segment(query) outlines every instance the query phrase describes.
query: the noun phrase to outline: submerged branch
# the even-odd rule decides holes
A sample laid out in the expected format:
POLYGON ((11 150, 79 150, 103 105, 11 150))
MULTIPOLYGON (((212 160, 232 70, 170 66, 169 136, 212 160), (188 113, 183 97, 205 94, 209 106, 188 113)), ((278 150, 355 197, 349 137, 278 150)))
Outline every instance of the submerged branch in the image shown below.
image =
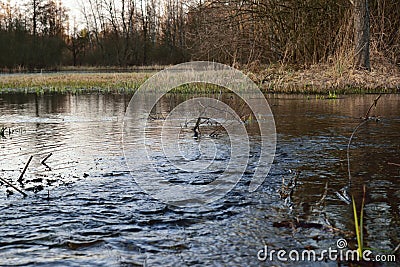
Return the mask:
POLYGON ((20 193, 25 197, 28 195, 22 191, 4 179, 2 178, 0 178, 0 182, 1 181, 11 187, 15 190, 20 193))
POLYGON ((353 138, 358 129, 368 121, 366 120, 357 125, 355 129, 353 131, 350 137, 347 147, 347 159, 348 171, 349 187, 351 184, 351 178, 350 161, 350 146, 353 138))
POLYGON ((50 155, 51 157, 53 153, 51 153, 45 157, 41 162, 41 164, 46 165, 46 163, 45 163, 48 158, 50 158, 50 155))
POLYGON ((0 130, 0 136, 4 138, 5 138, 5 129, 6 131, 7 127, 1 127, 0 130))
POLYGON ((46 164, 47 159, 51 157, 53 153, 51 153, 45 157, 41 162, 42 166, 43 165, 50 170, 52 169, 46 164))
POLYGON ((34 156, 30 156, 30 157, 23 170, 17 181, 20 183, 22 183, 23 177, 33 157, 34 156))
POLYGON ((354 129, 349 139, 349 141, 347 145, 347 163, 348 181, 348 185, 343 188, 339 191, 336 192, 336 194, 339 198, 340 199, 346 203, 349 204, 351 203, 351 200, 346 191, 350 188, 351 184, 352 176, 351 178, 350 157, 350 147, 354 136, 359 128, 366 123, 371 119, 375 119, 369 116, 372 108, 377 106, 378 100, 381 98, 382 94, 379 94, 379 95, 373 102, 367 111, 364 117, 360 117, 364 120, 358 124, 354 129))
POLYGON ((316 204, 319 206, 323 204, 325 200, 328 193, 328 188, 329 190, 328 186, 329 182, 327 181, 325 185, 325 189, 323 195, 322 194, 321 198, 316 204))
POLYGON ((200 131, 200 125, 204 123, 208 123, 210 120, 210 118, 206 117, 198 117, 195 125, 193 129, 194 135, 193 137, 196 139, 199 137, 200 131))
POLYGON ((350 146, 353 138, 358 129, 367 122, 370 118, 369 116, 372 108, 377 106, 378 100, 381 98, 382 94, 378 94, 380 95, 375 99, 374 98, 373 102, 367 111, 364 117, 361 118, 364 120, 364 121, 358 124, 353 131, 350 137, 347 147, 347 161, 348 169, 349 187, 351 184, 351 180, 350 161, 350 146))
POLYGON ((375 107, 376 107, 378 100, 381 98, 382 94, 378 94, 380 95, 375 99, 371 105, 363 118, 364 120, 368 120, 369 119, 369 115, 372 108, 375 107))

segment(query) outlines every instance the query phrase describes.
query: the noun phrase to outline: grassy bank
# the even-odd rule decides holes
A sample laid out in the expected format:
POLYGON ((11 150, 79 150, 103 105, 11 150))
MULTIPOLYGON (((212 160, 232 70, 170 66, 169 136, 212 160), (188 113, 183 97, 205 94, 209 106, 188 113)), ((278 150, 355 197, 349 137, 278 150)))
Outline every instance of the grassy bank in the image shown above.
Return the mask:
POLYGON ((297 93, 308 93, 327 94, 330 92, 335 92, 339 94, 354 93, 400 93, 400 75, 391 75, 387 73, 383 73, 374 71, 369 72, 357 70, 347 70, 341 73, 332 73, 331 69, 325 70, 321 69, 321 65, 317 67, 298 71, 269 71, 260 86, 265 91, 274 92, 297 93))
MULTIPOLYGON (((318 65, 300 69, 292 67, 279 65, 261 66, 253 64, 241 68, 251 79, 257 83, 262 91, 268 93, 293 93, 316 94, 327 94, 335 92, 336 94, 359 93, 400 93, 400 73, 399 68, 393 65, 385 66, 381 65, 377 68, 373 68, 371 72, 357 70, 337 64, 333 65, 318 65)), ((115 92, 134 92, 147 79, 157 71, 150 71, 126 72, 122 73, 116 72, 107 72, 97 73, 94 67, 90 72, 76 73, 74 68, 73 72, 24 74, 0 75, 0 92, 20 91, 41 93, 50 92, 71 92, 76 93, 86 91, 115 92)), ((206 87, 198 85, 196 86, 183 86, 173 91, 187 93, 199 92, 203 93, 216 91, 215 86, 206 87)))
POLYGON ((0 78, 0 88, 1 92, 5 92, 20 91, 42 93, 49 92, 57 92, 61 93, 70 92, 77 93, 83 91, 119 92, 133 92, 152 75, 152 73, 146 72, 135 72, 131 73, 65 73, 35 74, 23 74, 1 75, 0 78))
POLYGON ((337 60, 331 64, 318 64, 304 68, 300 68, 295 66, 279 65, 262 66, 256 64, 252 64, 243 67, 246 73, 252 80, 256 82, 263 91, 272 92, 329 94, 329 92, 335 92, 339 94, 356 93, 400 93, 400 67, 392 64, 381 57, 376 56, 371 59, 372 70, 368 71, 358 70, 352 67, 350 62, 345 60, 337 60))

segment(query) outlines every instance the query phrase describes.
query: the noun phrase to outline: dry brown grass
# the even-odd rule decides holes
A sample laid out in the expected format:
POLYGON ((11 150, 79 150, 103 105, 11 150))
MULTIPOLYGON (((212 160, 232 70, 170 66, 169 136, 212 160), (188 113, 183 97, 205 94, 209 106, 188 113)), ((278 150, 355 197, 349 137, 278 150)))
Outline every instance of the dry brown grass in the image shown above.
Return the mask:
POLYGON ((345 58, 336 59, 331 63, 313 65, 306 68, 298 68, 291 66, 275 65, 267 66, 257 65, 253 64, 244 68, 249 77, 259 84, 260 88, 267 92, 300 93, 320 93, 327 94, 328 92, 347 93, 389 92, 394 93, 400 92, 400 69, 395 65, 391 63, 378 53, 371 53, 371 64, 372 68, 371 72, 359 70, 352 67, 349 60, 345 58))
MULTIPOLYGON (((277 64, 268 66, 255 62, 246 66, 239 67, 265 92, 298 93, 312 94, 310 93, 328 94, 328 92, 345 93, 390 92, 400 92, 400 71, 398 67, 386 60, 384 56, 376 52, 371 55, 372 72, 364 71, 354 69, 350 64, 351 60, 345 57, 334 58, 330 63, 313 65, 306 68, 277 64)), ((0 75, 0 90, 4 91, 21 90, 32 91, 41 93, 46 92, 75 92, 89 90, 93 90, 105 92, 134 92, 147 79, 155 72, 133 72, 131 73, 64 73, 42 74, 24 74, 0 75)))

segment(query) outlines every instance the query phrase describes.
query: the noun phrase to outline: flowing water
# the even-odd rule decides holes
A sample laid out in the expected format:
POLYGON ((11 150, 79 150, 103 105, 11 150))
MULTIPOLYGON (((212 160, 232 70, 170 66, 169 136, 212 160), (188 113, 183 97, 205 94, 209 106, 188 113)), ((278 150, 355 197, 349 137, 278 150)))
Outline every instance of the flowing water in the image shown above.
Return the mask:
MULTIPOLYGON (((135 176, 153 175, 151 171, 144 169, 139 173, 130 173, 124 158, 122 137, 124 113, 132 96, 115 94, 48 94, 42 95, 15 93, 0 94, 0 127, 5 129, 0 140, 0 177, 26 192, 27 198, 0 181, 0 266, 18 265, 63 266, 219 266, 321 265, 337 266, 337 261, 309 262, 282 262, 275 258, 271 261, 262 262, 257 259, 257 253, 266 246, 271 250, 311 249, 320 254, 322 249, 337 248, 337 239, 345 238, 350 248, 356 248, 352 207, 339 198, 336 192, 348 185, 346 150, 351 134, 377 95, 352 95, 330 100, 312 96, 286 95, 266 95, 274 115, 277 134, 277 145, 275 159, 267 179, 257 191, 250 193, 248 188, 252 172, 247 169, 237 186, 224 197, 204 207, 181 208, 165 204, 144 193, 135 182, 135 176), (281 199, 277 192, 282 186, 282 177, 286 184, 296 176, 298 180, 290 199, 281 199), (17 181, 31 155, 33 158, 22 178, 22 184, 17 181), (44 165, 40 162, 50 154, 44 165)), ((400 104, 400 95, 383 95, 370 115, 378 115, 380 120, 370 120, 359 127, 349 148, 352 182, 347 191, 354 196, 359 208, 363 196, 363 185, 366 185, 364 216, 364 244, 376 253, 390 254, 400 242, 400 166, 400 104)), ((159 105, 160 114, 169 112, 179 103, 193 96, 171 95, 159 105)), ((247 124, 252 150, 256 155, 260 147, 256 122, 250 120, 247 124)), ((154 164, 172 181, 185 183, 174 168, 164 168, 164 159, 160 158, 154 164)), ((229 161, 229 151, 222 150, 218 160, 223 163, 229 161)), ((237 97, 227 94, 222 96, 225 102, 235 105, 237 97)), ((148 134, 149 141, 157 142, 157 135, 148 134)), ((189 182, 195 185, 199 178, 193 174, 189 182)), ((224 132, 217 139, 224 146, 224 132)), ((153 127, 157 133, 157 122, 153 127)))

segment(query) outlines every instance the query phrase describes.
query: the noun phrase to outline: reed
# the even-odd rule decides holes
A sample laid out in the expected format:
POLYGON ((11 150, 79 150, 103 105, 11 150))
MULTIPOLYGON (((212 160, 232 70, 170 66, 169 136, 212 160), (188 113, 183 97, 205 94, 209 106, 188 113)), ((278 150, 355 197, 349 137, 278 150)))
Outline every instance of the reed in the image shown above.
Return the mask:
POLYGON ((363 189, 363 196, 360 211, 360 215, 358 220, 358 213, 354 196, 352 196, 353 217, 354 219, 355 229, 357 241, 358 248, 357 249, 358 255, 361 260, 364 246, 363 221, 364 215, 365 193, 366 189, 364 184, 363 189))
POLYGON ((333 92, 329 91, 328 94, 327 100, 328 99, 337 99, 338 97, 339 96, 335 93, 337 92, 333 92))

